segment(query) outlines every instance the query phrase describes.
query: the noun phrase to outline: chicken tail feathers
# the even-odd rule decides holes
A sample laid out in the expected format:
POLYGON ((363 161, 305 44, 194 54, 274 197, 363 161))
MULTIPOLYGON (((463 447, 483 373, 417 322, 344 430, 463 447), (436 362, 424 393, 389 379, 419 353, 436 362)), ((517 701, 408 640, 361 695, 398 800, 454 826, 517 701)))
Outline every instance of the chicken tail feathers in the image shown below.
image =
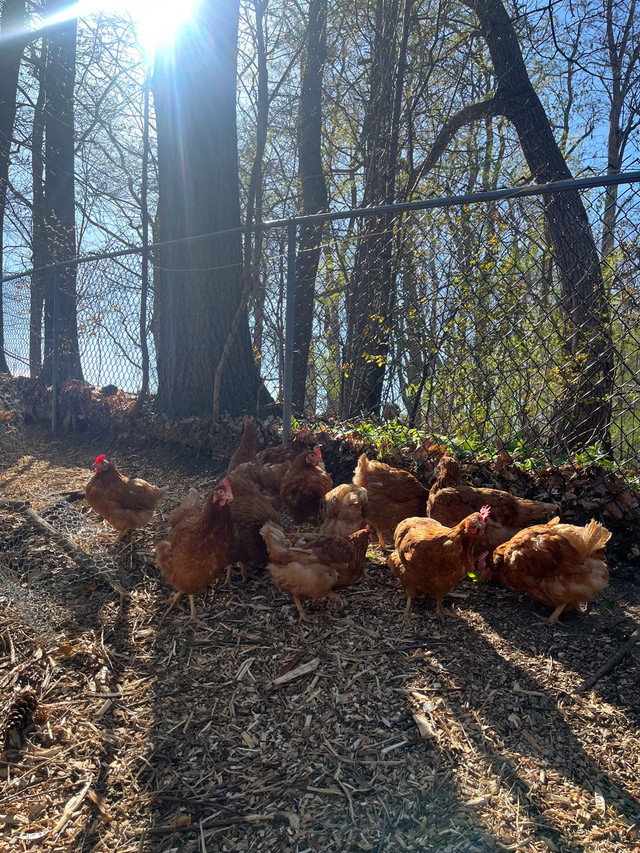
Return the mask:
POLYGON ((359 458, 353 476, 353 483, 361 486, 365 486, 366 476, 369 467, 368 460, 366 453, 363 452, 359 458))
POLYGON ((272 563, 276 564, 289 561, 291 554, 291 547, 283 529, 273 522, 267 522, 260 528, 260 533, 265 543, 269 557, 272 563))
POLYGON ((602 524, 593 519, 588 524, 583 527, 576 528, 578 534, 581 540, 581 547, 577 543, 576 545, 586 558, 603 549, 611 537, 611 532, 606 529, 602 524))

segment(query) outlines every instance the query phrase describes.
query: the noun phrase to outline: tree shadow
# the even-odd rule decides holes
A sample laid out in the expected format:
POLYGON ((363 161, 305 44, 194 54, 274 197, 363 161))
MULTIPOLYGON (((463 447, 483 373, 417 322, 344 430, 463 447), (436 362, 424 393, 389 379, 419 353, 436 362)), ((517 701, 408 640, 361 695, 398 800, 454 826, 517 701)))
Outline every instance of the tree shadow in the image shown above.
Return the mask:
MULTIPOLYGON (((551 609, 527 595, 503 588, 496 582, 481 585, 468 583, 469 597, 473 607, 492 631, 517 647, 526 654, 550 659, 560 655, 564 665, 571 669, 584 680, 595 673, 617 650, 635 629, 640 611, 640 597, 638 588, 625 576, 619 577, 612 572, 610 586, 590 603, 585 612, 565 611, 556 625, 545 623, 551 609)), ((629 657, 596 683, 594 689, 636 721, 640 728, 640 710, 637 705, 634 674, 638 666, 632 649, 629 657)))
MULTIPOLYGON (((480 757, 480 765, 495 781, 496 786, 507 786, 520 820, 521 835, 507 833, 500 841, 510 845, 549 838, 564 850, 584 850, 581 838, 573 839, 561 828, 580 821, 598 831, 597 818, 605 824, 610 822, 604 816, 592 815, 595 789, 600 790, 608 807, 633 821, 640 818, 640 802, 634 795, 631 784, 616 771, 609 771, 607 753, 594 743, 594 753, 600 751, 601 761, 588 753, 573 731, 568 719, 579 725, 581 714, 586 725, 593 726, 594 713, 584 700, 572 698, 560 689, 546 686, 547 678, 535 679, 522 667, 507 658, 500 648, 493 645, 459 614, 450 616, 443 634, 452 639, 451 645, 440 646, 424 654, 429 667, 413 681, 413 708, 420 706, 422 687, 428 715, 432 716, 436 739, 438 735, 438 725, 460 727, 460 758, 464 757, 465 740, 472 754, 480 757), (483 660, 482 673, 476 670, 478 656, 483 660), (440 693, 433 687, 441 684, 440 693)), ((608 709, 602 716, 602 727, 612 748, 617 748, 610 731, 611 719, 608 709)))

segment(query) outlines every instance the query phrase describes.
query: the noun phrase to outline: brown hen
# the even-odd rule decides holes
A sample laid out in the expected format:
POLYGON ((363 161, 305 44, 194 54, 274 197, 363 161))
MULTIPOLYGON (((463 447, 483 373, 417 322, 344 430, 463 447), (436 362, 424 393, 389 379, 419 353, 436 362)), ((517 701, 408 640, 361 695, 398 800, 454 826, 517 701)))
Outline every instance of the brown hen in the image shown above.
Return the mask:
POLYGON ((500 489, 471 487, 462 483, 460 465, 454 457, 445 455, 441 459, 439 465, 439 475, 430 490, 427 505, 427 515, 446 526, 452 527, 471 513, 479 511, 483 505, 491 505, 491 517, 488 522, 484 540, 486 550, 492 551, 500 544, 510 539, 516 532, 538 520, 547 520, 559 509, 557 504, 530 500, 518 497, 500 489))
POLYGON ((278 525, 269 523, 263 526, 261 533, 266 544, 270 560, 269 567, 275 586, 290 595, 298 610, 301 622, 307 619, 302 603, 303 599, 330 598, 340 609, 343 605, 342 599, 332 590, 353 585, 358 582, 364 573, 369 536, 368 527, 345 538, 318 534, 293 534, 290 539, 278 525))
POLYGON ((161 541, 156 547, 156 564, 168 583, 177 591, 169 609, 173 607, 182 594, 189 594, 191 621, 196 621, 194 595, 206 593, 209 586, 231 561, 234 551, 236 534, 230 508, 233 497, 229 482, 226 478, 222 484, 213 489, 208 496, 202 511, 195 500, 196 493, 193 489, 170 519, 176 523, 172 526, 168 540, 161 541))
MULTIPOLYGON (((247 573, 246 565, 250 563, 263 566, 268 562, 268 556, 264 542, 260 534, 261 527, 267 522, 279 522, 279 516, 273 505, 258 487, 254 479, 242 470, 246 466, 239 466, 228 478, 235 498, 230 509, 235 531, 235 547, 229 563, 239 563, 243 579, 246 579, 247 573)), ((226 581, 230 584, 231 574, 230 567, 226 581)))
POLYGON ((306 521, 315 521, 318 517, 324 496, 331 490, 333 484, 330 476, 323 470, 322 455, 319 446, 315 445, 313 451, 301 454, 294 459, 289 470, 283 477, 280 488, 280 498, 296 523, 302 523, 306 521))
POLYGON ((395 550, 388 557, 387 564, 395 576, 399 578, 407 597, 405 618, 410 618, 412 598, 426 594, 436 599, 438 615, 444 624, 445 619, 441 598, 474 568, 475 561, 483 548, 483 539, 490 508, 485 506, 478 512, 471 514, 453 528, 445 527, 434 519, 418 517, 408 518, 398 524, 395 531, 395 550))
POLYGON ((590 601, 607 586, 609 578, 605 552, 605 546, 611 536, 610 532, 594 519, 584 526, 560 523, 557 517, 545 524, 535 525, 518 532, 508 541, 498 546, 485 564, 482 558, 479 564, 480 571, 488 577, 494 576, 506 586, 514 590, 523 591, 555 609, 547 621, 554 623, 565 608, 576 608, 590 601))
POLYGON ((104 455, 99 455, 94 462, 94 473, 87 483, 85 489, 85 497, 90 506, 110 524, 119 531, 119 539, 131 530, 144 527, 151 521, 155 511, 166 495, 168 489, 157 487, 140 478, 130 478, 122 475, 114 464, 108 462, 104 455))
POLYGON ((345 537, 366 527, 368 507, 368 495, 366 489, 354 484, 343 484, 335 487, 325 494, 320 507, 319 517, 320 525, 319 529, 321 533, 345 537))
POLYGON ((375 529, 380 547, 384 550, 386 546, 384 536, 387 531, 393 531, 399 522, 409 517, 424 516, 426 512, 426 504, 429 492, 411 472, 374 460, 370 461, 364 452, 359 458, 353 477, 353 483, 366 489, 368 497, 367 519, 375 529))
POLYGON ((243 463, 237 466, 233 472, 236 477, 241 476, 252 481, 265 498, 273 505, 276 510, 280 509, 282 505, 279 495, 282 479, 291 467, 291 462, 261 464, 257 461, 243 463))

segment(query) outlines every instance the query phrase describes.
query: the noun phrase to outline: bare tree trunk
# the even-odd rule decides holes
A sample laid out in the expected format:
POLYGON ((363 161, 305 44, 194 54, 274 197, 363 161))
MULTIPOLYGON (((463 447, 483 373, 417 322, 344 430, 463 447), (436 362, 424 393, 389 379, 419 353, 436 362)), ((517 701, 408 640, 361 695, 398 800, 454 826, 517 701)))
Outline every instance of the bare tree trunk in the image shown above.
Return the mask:
MULTIPOLYGON (((556 414, 554 427, 558 441, 571 450, 600 442, 610 449, 611 393, 613 373, 613 351, 611 339, 609 310, 596 247, 584 206, 577 190, 544 195, 545 214, 561 286, 561 303, 565 314, 566 394, 556 414)), ((490 115, 503 115, 513 123, 529 167, 537 182, 546 183, 568 179, 572 176, 557 144, 543 106, 530 81, 512 22, 500 0, 462 0, 478 17, 480 27, 491 53, 497 87, 492 98, 468 107, 450 118, 440 132, 422 168, 427 171, 439 158, 458 129, 471 122, 483 119, 490 115)))
POLYGON ((0 21, 0 36, 2 40, 2 47, 0 51, 0 372, 8 372, 8 366, 5 355, 3 290, 1 280, 3 273, 4 226, 11 147, 16 110, 17 91, 19 70, 24 48, 23 30, 25 19, 25 0, 5 0, 0 21))
MULTIPOLYGON (((307 52, 302 79, 298 124, 299 177, 302 188, 302 207, 304 215, 311 215, 327 209, 327 190, 323 167, 321 146, 322 128, 322 84, 324 65, 326 58, 326 23, 327 5, 326 0, 310 0, 307 39, 307 52)), ((315 284, 320 257, 323 224, 301 225, 296 266, 292 406, 295 412, 302 413, 304 409, 310 345, 312 333, 315 284)))
MULTIPOLYGON (((179 34, 174 51, 157 57, 153 85, 157 118, 159 185, 159 238, 163 242, 240 226, 236 115, 236 77, 239 0, 205 0, 199 7, 196 20, 179 34)), ((214 375, 243 293, 241 233, 219 239, 185 240, 160 250, 155 271, 155 308, 154 327, 158 373, 158 407, 172 416, 211 415, 214 375)), ((235 414, 254 408, 259 384, 245 312, 235 336, 221 384, 220 408, 235 414)))
MULTIPOLYGON (((267 140, 269 108, 268 71, 264 29, 264 16, 267 6, 267 0, 256 0, 256 31, 258 43, 258 86, 256 160, 259 167, 255 181, 251 181, 255 191, 249 195, 255 198, 253 218, 255 222, 261 222, 263 218, 263 198, 264 194, 262 161, 267 140)), ((253 279, 252 298, 254 317, 254 357, 261 372, 262 344, 264 321, 264 311, 265 289, 262 273, 265 234, 261 231, 254 234, 253 241, 253 251, 247 256, 247 241, 245 236, 245 269, 253 279)), ((256 411, 259 407, 260 392, 256 401, 256 411)))
MULTIPOLYGON (((363 413, 379 413, 395 303, 395 278, 392 261, 394 219, 389 215, 368 217, 364 222, 356 250, 356 256, 346 301, 347 327, 341 395, 342 416, 347 417, 363 413)), ((376 26, 370 76, 370 100, 365 116, 363 130, 365 165, 364 207, 394 202, 398 151, 399 122, 412 0, 384 0, 378 0, 376 8, 376 26)))
MULTIPOLYGON (((48 258, 45 231, 44 182, 43 146, 44 142, 45 104, 45 91, 43 80, 44 55, 41 55, 39 65, 36 60, 37 75, 39 82, 39 89, 33 117, 32 136, 32 259, 33 267, 37 269, 45 265, 48 258)), ((30 377, 35 378, 41 375, 43 351, 42 330, 44 299, 44 272, 34 272, 31 277, 30 305, 29 354, 30 377)))
MULTIPOLYGON (((49 260, 53 263, 76 257, 74 182, 75 184, 74 94, 77 20, 72 17, 56 25, 49 30, 45 82, 46 103, 45 112, 45 225, 49 260)), ((78 340, 77 317, 76 264, 58 268, 59 291, 58 341, 54 340, 54 278, 52 270, 45 275, 45 353, 43 371, 45 380, 51 382, 54 359, 54 348, 58 349, 59 380, 82 379, 78 340)), ((47 12, 54 16, 67 6, 65 0, 49 0, 47 12)))
MULTIPOLYGON (((640 48, 637 43, 633 45, 634 19, 636 12, 636 1, 631 0, 627 19, 620 28, 616 31, 614 11, 616 7, 613 0, 606 0, 605 12, 606 20, 606 46, 609 63, 610 87, 609 127, 607 145, 607 170, 609 174, 619 172, 622 167, 625 149, 631 133, 638 123, 638 100, 629 96, 637 84, 638 73, 637 69, 640 62, 640 48)), ((613 185, 605 189, 605 201, 601 247, 602 258, 605 263, 612 255, 615 245, 615 228, 617 219, 618 185, 613 185)))

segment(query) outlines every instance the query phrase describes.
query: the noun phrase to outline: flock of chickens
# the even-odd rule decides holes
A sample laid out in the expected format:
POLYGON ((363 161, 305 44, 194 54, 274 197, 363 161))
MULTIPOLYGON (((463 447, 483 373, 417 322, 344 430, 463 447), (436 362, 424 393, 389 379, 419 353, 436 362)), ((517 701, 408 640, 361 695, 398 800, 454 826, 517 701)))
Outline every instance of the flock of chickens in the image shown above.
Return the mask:
MULTIPOLYGON (((360 455, 351 484, 333 485, 312 434, 306 427, 290 443, 257 451, 257 429, 253 417, 245 416, 243 436, 229 464, 226 478, 213 488, 205 500, 192 488, 169 518, 170 536, 156 545, 156 565, 175 592, 170 609, 183 594, 189 595, 191 619, 197 622, 194 595, 203 594, 226 568, 229 583, 232 565, 239 564, 245 579, 247 563, 268 568, 276 586, 291 597, 302 620, 306 619, 303 600, 325 598, 342 608, 343 602, 336 590, 356 584, 364 574, 371 527, 375 529, 380 549, 386 550, 385 534, 394 532, 394 549, 387 559, 387 566, 402 585, 407 597, 406 618, 410 618, 412 599, 426 594, 436 600, 439 617, 444 623, 443 596, 470 572, 480 572, 555 608, 548 621, 555 622, 564 609, 586 604, 609 583, 604 550, 611 533, 593 519, 584 527, 559 522, 556 504, 523 499, 498 489, 470 487, 462 483, 459 463, 447 453, 440 458, 438 478, 428 490, 411 473, 360 455), (296 525, 314 529, 283 530, 280 513, 284 507, 296 525)), ((88 504, 122 535, 149 523, 167 492, 140 479, 125 478, 104 456, 97 457, 85 493, 88 504)))

